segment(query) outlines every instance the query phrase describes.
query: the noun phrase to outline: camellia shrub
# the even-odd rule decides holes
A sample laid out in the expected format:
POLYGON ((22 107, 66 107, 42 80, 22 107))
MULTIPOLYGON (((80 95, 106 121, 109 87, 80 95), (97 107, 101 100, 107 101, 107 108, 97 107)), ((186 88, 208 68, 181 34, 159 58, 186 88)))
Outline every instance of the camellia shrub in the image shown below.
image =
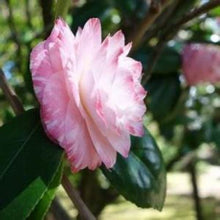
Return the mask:
MULTIPOLYGON (((61 183, 78 211, 80 219, 95 219, 106 205, 121 195, 127 200, 143 208, 154 208, 161 211, 164 205, 166 192, 166 170, 170 170, 180 160, 193 152, 193 159, 186 165, 189 172, 195 177, 197 153, 203 143, 211 143, 214 147, 215 155, 219 155, 220 138, 220 100, 219 96, 220 68, 220 34, 219 30, 220 0, 205 1, 135 0, 122 1, 96 0, 76 1, 56 0, 17 3, 12 1, 5 1, 1 18, 2 28, 6 30, 0 39, 1 57, 0 85, 1 89, 0 130, 0 220, 44 219, 49 210, 53 213, 53 207, 56 190, 61 183), (158 136, 165 140, 166 147, 158 146, 158 136), (157 132, 151 127, 152 122, 157 124, 157 132), (25 20, 17 11, 26 13, 25 20), (108 185, 103 188, 103 182, 108 185)), ((198 198, 194 203, 199 204, 198 198)), ((215 163, 220 163, 218 158, 215 163)))

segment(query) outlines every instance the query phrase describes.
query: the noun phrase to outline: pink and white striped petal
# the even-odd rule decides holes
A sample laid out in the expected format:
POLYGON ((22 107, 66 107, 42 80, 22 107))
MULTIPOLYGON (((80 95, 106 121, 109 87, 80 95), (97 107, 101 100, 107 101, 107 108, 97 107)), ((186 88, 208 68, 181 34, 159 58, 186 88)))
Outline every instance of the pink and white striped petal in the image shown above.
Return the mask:
POLYGON ((94 169, 104 163, 107 168, 111 167, 115 164, 117 152, 127 158, 130 148, 130 134, 138 136, 143 136, 143 118, 146 108, 143 100, 146 94, 140 83, 142 68, 142 64, 126 56, 131 48, 131 44, 125 45, 125 41, 123 33, 119 31, 111 37, 110 35, 101 43, 101 25, 99 19, 93 18, 88 21, 83 28, 79 28, 75 36, 73 35, 68 26, 61 18, 57 20, 51 34, 47 40, 37 45, 33 50, 31 54, 31 67, 33 83, 36 95, 40 103, 42 123, 47 134, 51 139, 59 144, 66 152, 72 168, 74 172, 84 168, 94 169))

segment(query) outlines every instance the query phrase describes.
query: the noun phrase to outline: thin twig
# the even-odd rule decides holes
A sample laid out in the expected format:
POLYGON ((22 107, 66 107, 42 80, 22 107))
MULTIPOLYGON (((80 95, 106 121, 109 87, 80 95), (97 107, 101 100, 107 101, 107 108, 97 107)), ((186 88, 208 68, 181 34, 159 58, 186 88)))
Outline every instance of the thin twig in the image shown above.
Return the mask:
POLYGON ((212 9, 218 6, 220 6, 220 0, 213 0, 204 4, 200 7, 195 9, 190 12, 185 16, 181 18, 176 22, 172 24, 169 26, 168 27, 163 35, 169 36, 169 34, 172 34, 177 32, 180 28, 183 25, 195 18, 205 13, 206 13, 212 9))
MULTIPOLYGON (((16 29, 16 25, 14 19, 12 6, 11 8, 11 1, 9 0, 7 0, 5 1, 8 9, 8 16, 7 21, 8 19, 8 25, 10 29, 12 37, 12 39, 16 45, 17 47, 17 58, 18 60, 21 56, 21 43, 19 38, 19 34, 16 29)), ((19 61, 17 60, 18 69, 21 71, 21 65, 19 61)))
POLYGON ((50 208, 50 212, 52 212, 53 216, 54 218, 55 216, 55 220, 70 220, 70 218, 66 211, 61 204, 58 197, 55 197, 52 203, 50 208))
POLYGON ((148 64, 148 68, 147 66, 146 73, 148 74, 145 74, 142 80, 142 85, 146 85, 146 84, 149 80, 151 77, 153 73, 153 70, 163 50, 165 46, 165 42, 162 42, 156 46, 150 59, 150 62, 148 64))
MULTIPOLYGON (((49 0, 45 1, 46 0, 41 0, 39 1, 42 11, 42 16, 44 24, 44 29, 49 26, 53 24, 54 18, 54 14, 52 9, 53 7, 54 2, 53 0, 49 0)), ((44 32, 45 36, 48 36, 50 31, 49 29, 46 33, 46 31, 44 32)))
POLYGON ((195 160, 196 159, 192 160, 189 166, 188 171, 191 178, 192 190, 192 195, 194 202, 195 209, 196 213, 196 219, 198 220, 202 220, 204 219, 202 209, 201 199, 199 195, 199 188, 198 184, 197 175, 196 162, 195 160))
POLYGON ((62 184, 67 193, 69 197, 72 201, 78 210, 80 215, 83 220, 94 220, 96 219, 92 213, 90 211, 83 201, 79 195, 79 194, 75 188, 72 185, 67 177, 67 176, 64 175, 62 179, 62 184))
POLYGON ((170 116, 164 117, 166 118, 162 120, 161 123, 168 123, 173 119, 179 114, 177 113, 183 112, 185 110, 183 106, 187 99, 189 94, 189 88, 191 87, 187 86, 182 90, 182 92, 175 106, 175 107, 169 115, 170 116))
POLYGON ((140 24, 137 25, 137 27, 136 31, 133 32, 130 37, 127 38, 134 43, 133 44, 132 50, 138 49, 137 48, 141 42, 144 35, 151 25, 155 20, 161 13, 166 7, 170 2, 170 0, 164 0, 160 2, 161 1, 156 0, 152 0, 151 5, 149 11, 140 23, 140 24))
POLYGON ((13 89, 8 84, 3 71, 0 68, 0 86, 2 90, 10 104, 12 108, 16 115, 18 115, 24 112, 24 109, 22 104, 20 100, 17 96, 13 89))
POLYGON ((164 13, 161 13, 157 20, 156 20, 154 24, 155 26, 151 28, 151 29, 147 31, 144 38, 144 42, 150 41, 149 40, 153 37, 155 37, 158 33, 159 32, 166 27, 169 22, 169 21, 172 16, 174 12, 175 14, 176 9, 178 6, 180 2, 180 0, 174 0, 173 3, 169 5, 165 11, 164 9, 164 13))

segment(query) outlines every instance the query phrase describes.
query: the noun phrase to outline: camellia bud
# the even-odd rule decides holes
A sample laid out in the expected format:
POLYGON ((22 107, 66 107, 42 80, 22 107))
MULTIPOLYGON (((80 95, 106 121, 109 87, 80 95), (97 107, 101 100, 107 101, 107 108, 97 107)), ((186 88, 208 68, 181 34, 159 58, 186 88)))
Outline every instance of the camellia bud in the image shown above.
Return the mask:
POLYGON ((219 46, 204 44, 187 44, 183 50, 182 57, 183 64, 182 65, 184 75, 188 84, 191 85, 196 85, 196 84, 204 82, 215 83, 220 81, 220 48, 219 46))

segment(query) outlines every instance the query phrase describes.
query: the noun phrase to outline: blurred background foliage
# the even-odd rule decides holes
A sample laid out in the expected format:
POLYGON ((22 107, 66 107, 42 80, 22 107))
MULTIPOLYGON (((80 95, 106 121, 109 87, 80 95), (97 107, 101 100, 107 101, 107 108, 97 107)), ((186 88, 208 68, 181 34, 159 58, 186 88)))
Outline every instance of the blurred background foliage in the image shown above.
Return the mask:
MULTIPOLYGON (((168 172, 186 172, 191 179, 187 184, 192 184, 192 197, 195 201, 197 219, 220 219, 220 204, 214 200, 202 203, 199 199, 197 177, 211 166, 220 167, 220 85, 205 84, 194 87, 188 87, 182 75, 181 64, 181 50, 186 43, 191 42, 207 43, 220 45, 220 6, 189 22, 185 25, 171 33, 169 38, 164 38, 170 25, 194 8, 209 1, 203 0, 186 1, 182 0, 175 0, 167 8, 156 20, 146 33, 142 43, 131 55, 142 62, 145 75, 154 61, 155 49, 160 41, 164 46, 152 70, 152 76, 144 86, 148 92, 146 102, 148 109, 145 119, 145 124, 154 136, 162 151, 168 172), (210 204, 214 204, 209 210, 210 204)), ((25 108, 29 109, 37 105, 33 92, 29 66, 29 57, 31 48, 48 36, 54 21, 54 0, 33 0, 0 0, 0 64, 9 82, 15 89, 25 108)), ((66 19, 73 31, 77 30, 78 26, 82 26, 90 17, 99 17, 102 23, 103 37, 122 28, 127 38, 135 31, 136 24, 141 21, 149 11, 150 0, 72 0, 70 8, 66 19)), ((127 203, 122 202, 117 193, 109 184, 99 171, 93 172, 85 170, 71 177, 71 180, 77 185, 83 199, 96 216, 101 215, 101 219, 111 219, 107 214, 101 214, 106 205, 114 210, 118 210, 119 215, 112 219, 171 219, 161 214, 154 218, 148 211, 140 217, 136 216, 135 211, 132 218, 120 218, 120 204, 125 205, 123 210, 131 208, 127 203)), ((192 210, 185 205, 190 201, 189 197, 180 195, 183 203, 178 203, 178 196, 174 203, 168 193, 167 205, 171 203, 174 209, 186 209, 180 217, 177 212, 172 218, 173 219, 195 219, 195 212, 189 217, 192 210)), ((0 124, 7 122, 13 115, 12 110, 0 90, 0 124)), ((58 219, 63 210, 61 203, 66 199, 60 190, 50 210, 59 210, 56 217, 58 219)), ((62 220, 68 219, 71 211, 66 210, 62 220)), ((205 184, 199 181, 199 186, 210 188, 211 182, 205 184)), ((180 175, 177 185, 172 187, 178 187, 178 183, 184 183, 185 179, 180 175)), ((168 175, 168 184, 171 177, 173 181, 178 181, 172 175, 168 175)), ((164 212, 169 209, 165 206, 164 212)), ((70 173, 67 166, 66 172, 70 173)), ((53 218, 51 213, 48 218, 53 218)))

